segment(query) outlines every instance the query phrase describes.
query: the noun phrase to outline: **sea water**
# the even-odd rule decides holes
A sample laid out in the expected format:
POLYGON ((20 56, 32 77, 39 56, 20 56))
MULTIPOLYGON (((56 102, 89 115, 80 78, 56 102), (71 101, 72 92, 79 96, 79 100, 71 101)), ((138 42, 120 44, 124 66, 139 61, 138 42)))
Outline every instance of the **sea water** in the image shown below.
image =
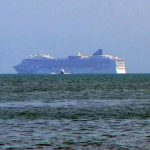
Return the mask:
POLYGON ((15 149, 19 150, 26 149, 37 149, 54 150, 59 149, 78 150, 82 149, 89 150, 139 150, 150 150, 150 74, 129 74, 127 75, 0 75, 0 149, 15 149))

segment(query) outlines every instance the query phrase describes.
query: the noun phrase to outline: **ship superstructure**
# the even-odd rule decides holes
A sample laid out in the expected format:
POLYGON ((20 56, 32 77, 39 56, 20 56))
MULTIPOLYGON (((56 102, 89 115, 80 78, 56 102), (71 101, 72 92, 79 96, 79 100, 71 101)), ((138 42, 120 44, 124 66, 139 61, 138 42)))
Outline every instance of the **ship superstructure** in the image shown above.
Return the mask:
POLYGON ((75 56, 69 56, 66 58, 59 58, 57 59, 47 54, 31 55, 27 58, 22 60, 22 62, 18 65, 14 67, 16 71, 20 74, 58 74, 60 73, 62 69, 66 72, 70 74, 91 74, 110 73, 108 74, 115 73, 113 74, 119 73, 123 74, 126 73, 125 65, 125 61, 115 56, 109 55, 104 55, 102 49, 100 49, 97 51, 91 56, 82 55, 80 52, 75 56))

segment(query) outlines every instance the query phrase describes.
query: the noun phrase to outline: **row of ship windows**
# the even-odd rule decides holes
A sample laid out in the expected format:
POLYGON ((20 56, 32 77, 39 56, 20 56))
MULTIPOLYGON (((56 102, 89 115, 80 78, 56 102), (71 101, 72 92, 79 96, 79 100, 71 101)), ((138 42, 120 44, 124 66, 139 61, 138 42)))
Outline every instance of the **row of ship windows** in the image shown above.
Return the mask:
POLYGON ((25 63, 21 65, 26 66, 62 66, 60 65, 65 66, 105 66, 109 65, 110 66, 115 64, 112 63, 104 63, 106 64, 99 63, 95 64, 97 63, 52 63, 54 64, 48 63, 37 63, 35 64, 25 63))

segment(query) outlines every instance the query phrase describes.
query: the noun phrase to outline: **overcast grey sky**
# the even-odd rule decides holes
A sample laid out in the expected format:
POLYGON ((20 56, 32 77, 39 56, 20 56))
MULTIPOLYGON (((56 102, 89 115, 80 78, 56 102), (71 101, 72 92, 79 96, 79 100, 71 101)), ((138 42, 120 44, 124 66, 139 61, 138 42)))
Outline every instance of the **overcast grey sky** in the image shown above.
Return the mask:
POLYGON ((65 57, 71 54, 75 54, 80 50, 83 54, 87 54, 91 55, 96 50, 100 48, 105 49, 105 54, 113 54, 125 59, 126 60, 127 70, 130 73, 135 72, 144 73, 142 72, 150 73, 150 59, 149 61, 150 53, 150 0, 0 0, 0 73, 15 73, 13 66, 21 62, 22 59, 31 53, 35 54, 36 53, 45 52, 57 57, 65 57))

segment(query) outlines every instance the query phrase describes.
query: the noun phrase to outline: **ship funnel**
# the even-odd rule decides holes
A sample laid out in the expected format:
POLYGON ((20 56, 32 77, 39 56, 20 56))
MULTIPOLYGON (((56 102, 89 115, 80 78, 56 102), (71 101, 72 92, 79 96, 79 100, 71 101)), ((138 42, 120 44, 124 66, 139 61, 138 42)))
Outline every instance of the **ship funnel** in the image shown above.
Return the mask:
POLYGON ((93 55, 93 56, 102 55, 103 55, 103 50, 101 49, 97 50, 93 55))
POLYGON ((77 56, 82 56, 81 53, 82 52, 78 52, 77 56))

